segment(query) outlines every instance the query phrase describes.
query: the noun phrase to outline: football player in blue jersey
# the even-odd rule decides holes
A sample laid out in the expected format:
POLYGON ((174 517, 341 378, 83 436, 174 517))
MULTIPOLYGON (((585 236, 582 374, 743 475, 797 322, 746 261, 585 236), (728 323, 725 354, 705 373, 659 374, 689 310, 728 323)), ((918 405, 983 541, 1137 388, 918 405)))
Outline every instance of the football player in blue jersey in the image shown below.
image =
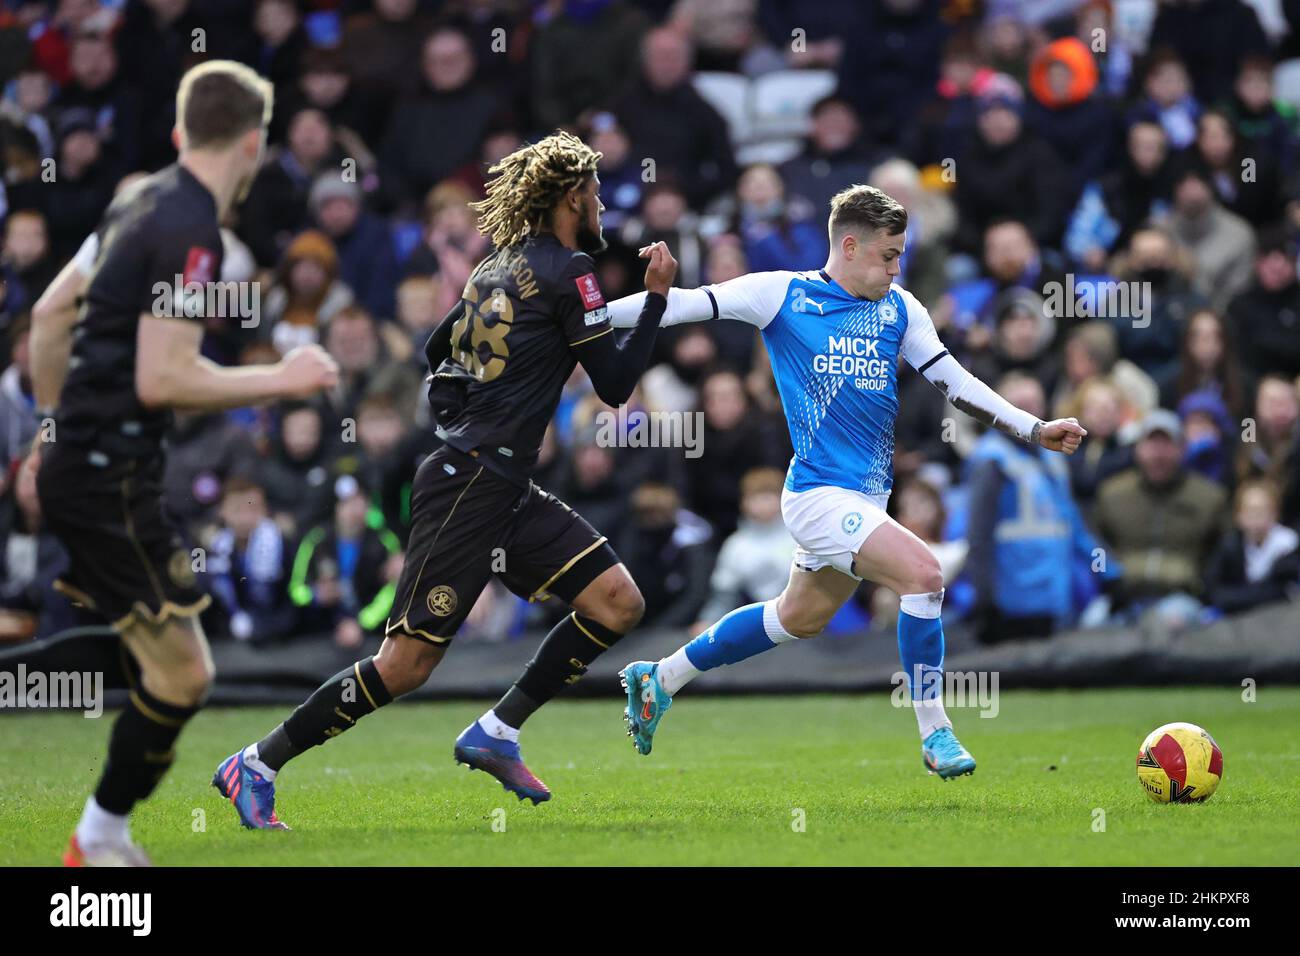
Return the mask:
MULTIPOLYGON (((944 637, 940 615, 945 588, 939 562, 922 541, 885 513, 891 486, 899 359, 906 360, 963 412, 1022 441, 1067 454, 1074 453, 1087 433, 1074 418, 1046 422, 1012 405, 971 374, 943 347, 926 308, 909 292, 895 284, 905 243, 908 214, 903 206, 879 189, 857 184, 833 197, 829 222, 831 254, 824 269, 810 272, 777 271, 752 274, 695 290, 671 289, 662 325, 732 318, 761 329, 795 449, 782 496, 782 514, 797 547, 788 584, 776 599, 735 609, 674 653, 657 662, 633 662, 621 672, 629 697, 625 716, 637 751, 648 755, 657 726, 680 689, 702 671, 744 660, 790 640, 817 636, 865 578, 900 594, 898 645, 920 731, 925 766, 945 779, 975 771, 975 760, 954 736, 943 702, 944 637)), ((610 307, 614 326, 635 326, 645 295, 640 293, 614 302, 610 307)))

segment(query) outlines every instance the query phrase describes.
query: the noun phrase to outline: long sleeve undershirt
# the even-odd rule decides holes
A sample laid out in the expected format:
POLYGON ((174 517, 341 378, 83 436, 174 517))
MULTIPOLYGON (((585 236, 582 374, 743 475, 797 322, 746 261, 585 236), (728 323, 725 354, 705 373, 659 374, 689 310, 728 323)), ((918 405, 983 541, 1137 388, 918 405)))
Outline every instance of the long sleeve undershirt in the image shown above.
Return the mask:
MULTIPOLYGON (((901 355, 957 408, 984 424, 1027 442, 1033 440, 1035 428, 1041 424, 1037 417, 1013 405, 966 369, 943 347, 928 311, 911 293, 899 288, 907 307, 908 324, 901 355)), ((671 288, 660 324, 661 328, 682 323, 727 319, 747 322, 763 330, 783 307, 790 282, 799 275, 792 272, 753 273, 722 283, 690 290, 671 288)), ((614 300, 609 305, 611 323, 617 328, 633 324, 641 311, 644 292, 614 300)))

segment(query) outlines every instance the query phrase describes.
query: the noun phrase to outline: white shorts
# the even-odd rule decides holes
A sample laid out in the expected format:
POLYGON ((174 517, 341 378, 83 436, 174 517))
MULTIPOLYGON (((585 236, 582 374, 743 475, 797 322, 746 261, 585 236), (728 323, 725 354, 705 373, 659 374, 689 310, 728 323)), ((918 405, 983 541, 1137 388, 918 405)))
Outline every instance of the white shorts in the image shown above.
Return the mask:
POLYGON ((829 566, 855 578, 862 579, 853 569, 854 555, 872 532, 887 520, 888 494, 870 495, 842 488, 828 486, 801 492, 783 491, 781 501, 783 520, 797 546, 793 560, 796 567, 812 571, 829 566))

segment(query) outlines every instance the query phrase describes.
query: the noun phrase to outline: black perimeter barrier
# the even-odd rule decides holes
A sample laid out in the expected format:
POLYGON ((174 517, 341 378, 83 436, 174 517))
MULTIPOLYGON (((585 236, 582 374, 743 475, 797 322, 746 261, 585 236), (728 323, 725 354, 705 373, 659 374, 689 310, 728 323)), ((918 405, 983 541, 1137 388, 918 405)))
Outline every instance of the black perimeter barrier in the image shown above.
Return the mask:
MULTIPOLYGON (((1300 604, 1279 604, 1173 635, 1154 627, 1123 627, 1064 632, 1049 639, 982 646, 961 625, 948 629, 945 669, 950 672, 997 672, 1002 689, 1180 684, 1239 684, 1245 680, 1300 684, 1300 604)), ((889 689, 899 682, 896 640, 892 631, 849 634, 797 642, 777 652, 704 674, 693 682, 692 692, 721 694, 859 692, 889 689)), ((354 650, 340 650, 326 637, 305 637, 267 648, 228 641, 214 643, 213 652, 218 674, 210 705, 292 704, 341 669, 379 649, 377 638, 354 650)), ((408 697, 429 700, 495 697, 508 687, 535 651, 537 639, 454 644, 427 684, 408 697)), ((27 672, 103 671, 107 690, 125 687, 123 650, 111 629, 89 626, 0 651, 0 672, 15 672, 21 663, 27 672)), ((676 649, 688 637, 680 631, 648 629, 632 633, 594 663, 586 677, 567 692, 574 696, 605 696, 617 690, 617 670, 633 659, 657 659, 676 649)))

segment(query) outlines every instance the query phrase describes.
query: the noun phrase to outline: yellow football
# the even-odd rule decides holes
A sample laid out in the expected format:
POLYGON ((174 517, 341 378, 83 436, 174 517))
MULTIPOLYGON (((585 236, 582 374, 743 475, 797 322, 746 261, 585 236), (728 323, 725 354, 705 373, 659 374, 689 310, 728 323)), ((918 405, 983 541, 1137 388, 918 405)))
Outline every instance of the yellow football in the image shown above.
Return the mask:
POLYGON ((1203 728, 1187 722, 1174 722, 1156 728, 1143 740, 1138 754, 1136 768, 1139 781, 1150 798, 1158 803, 1187 803, 1205 801, 1215 792, 1223 775, 1223 754, 1216 742, 1203 728))

